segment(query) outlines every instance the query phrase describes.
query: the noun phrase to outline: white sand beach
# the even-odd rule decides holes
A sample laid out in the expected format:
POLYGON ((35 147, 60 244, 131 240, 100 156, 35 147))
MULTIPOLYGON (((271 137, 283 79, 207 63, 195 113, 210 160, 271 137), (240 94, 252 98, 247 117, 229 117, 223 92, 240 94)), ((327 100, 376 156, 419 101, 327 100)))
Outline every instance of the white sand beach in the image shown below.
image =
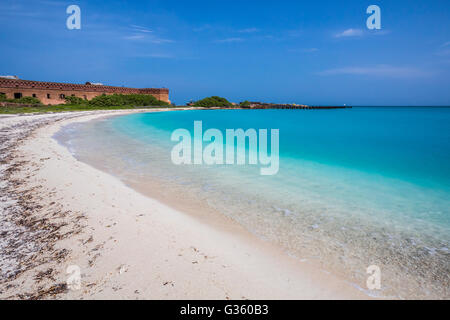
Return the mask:
POLYGON ((118 179, 77 160, 51 136, 64 125, 79 121, 87 121, 102 117, 141 111, 101 111, 0 117, 0 135, 2 146, 0 185, 2 192, 0 210, 1 257, 0 299, 271 299, 365 299, 369 297, 349 283, 321 270, 309 263, 289 256, 276 247, 259 239, 226 217, 213 224, 181 211, 178 206, 160 202, 141 194, 127 186, 118 179), (73 290, 66 288, 67 267, 77 265, 81 273, 81 289, 73 290))

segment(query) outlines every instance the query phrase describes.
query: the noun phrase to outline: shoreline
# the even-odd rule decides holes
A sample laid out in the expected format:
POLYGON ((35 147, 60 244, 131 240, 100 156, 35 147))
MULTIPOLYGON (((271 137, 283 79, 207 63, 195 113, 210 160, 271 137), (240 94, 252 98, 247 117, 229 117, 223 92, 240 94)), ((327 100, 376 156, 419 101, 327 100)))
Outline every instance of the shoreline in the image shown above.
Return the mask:
MULTIPOLYGON (((86 121, 101 117, 148 111, 150 110, 124 110, 115 112, 83 112, 47 115, 11 116, 0 118, 1 127, 15 124, 18 132, 27 130, 29 120, 36 121, 36 127, 24 141, 18 140, 11 148, 11 158, 6 160, 6 164, 14 162, 14 170, 8 178, 8 182, 17 181, 8 189, 20 191, 40 206, 30 209, 33 215, 44 215, 57 216, 61 225, 57 230, 62 235, 51 234, 50 244, 45 245, 47 251, 40 249, 31 255, 35 260, 43 255, 51 256, 60 253, 59 260, 45 259, 18 274, 16 278, 0 282, 0 299, 43 298, 74 299, 320 299, 369 299, 367 295, 343 280, 321 271, 309 264, 290 257, 279 249, 257 238, 225 217, 213 225, 184 212, 143 195, 127 186, 118 179, 77 160, 51 136, 63 126, 72 122, 86 121), (82 286, 80 290, 69 290, 64 286, 67 278, 66 268, 71 265, 80 266, 82 286)), ((7 215, 11 208, 1 208, 7 215)), ((55 223, 50 217, 46 223, 55 223)))

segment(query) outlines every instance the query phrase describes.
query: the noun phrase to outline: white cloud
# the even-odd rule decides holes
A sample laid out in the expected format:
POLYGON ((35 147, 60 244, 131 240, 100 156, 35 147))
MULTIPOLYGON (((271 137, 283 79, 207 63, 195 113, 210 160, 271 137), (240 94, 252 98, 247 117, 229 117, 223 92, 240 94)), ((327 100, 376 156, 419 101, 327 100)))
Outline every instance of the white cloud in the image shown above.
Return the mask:
POLYGON ((254 33, 259 31, 259 29, 255 28, 246 28, 248 29, 244 29, 238 30, 238 32, 243 33, 254 33))
POLYGON ((349 37, 358 37, 363 35, 363 31, 360 29, 355 29, 351 28, 336 34, 335 35, 336 38, 349 37))
POLYGON ((436 53, 437 55, 442 56, 449 56, 450 54, 450 49, 446 49, 442 50, 436 53))
POLYGON ((377 65, 379 66, 363 67, 347 67, 331 69, 320 72, 318 74, 323 76, 332 75, 352 75, 369 76, 392 77, 396 78, 413 77, 420 77, 429 76, 433 73, 428 71, 423 70, 413 67, 400 67, 385 65, 377 65))
POLYGON ((314 53, 319 51, 319 49, 317 48, 301 48, 299 49, 291 49, 287 50, 290 52, 299 53, 314 53))
POLYGON ((167 39, 156 37, 150 37, 148 41, 152 43, 158 44, 169 43, 173 43, 176 41, 168 39, 167 39))
POLYGON ((238 42, 242 42, 245 40, 242 38, 227 38, 225 39, 217 40, 214 42, 219 43, 231 43, 238 42))
POLYGON ((154 36, 147 36, 144 34, 136 34, 132 35, 123 37, 123 39, 133 41, 140 41, 152 43, 157 44, 173 43, 175 41, 168 39, 161 38, 154 36))
POLYGON ((153 31, 146 27, 135 25, 131 25, 131 26, 134 30, 134 31, 138 32, 149 33, 153 32, 153 31))
POLYGON ((156 38, 153 35, 149 37, 149 34, 153 32, 154 31, 152 31, 146 27, 141 26, 137 25, 130 25, 130 26, 132 30, 133 34, 128 36, 125 36, 124 39, 129 40, 140 40, 156 38))
POLYGON ((450 45, 450 41, 448 42, 446 42, 441 45, 438 50, 440 50, 434 54, 441 56, 449 56, 450 54, 450 48, 448 48, 450 45))
POLYGON ((161 53, 152 53, 148 54, 141 54, 135 55, 135 57, 142 58, 150 58, 167 59, 171 59, 175 58, 175 56, 171 54, 161 53))
POLYGON ((127 40, 141 40, 145 38, 145 35, 139 34, 134 34, 136 35, 125 36, 124 39, 127 40))

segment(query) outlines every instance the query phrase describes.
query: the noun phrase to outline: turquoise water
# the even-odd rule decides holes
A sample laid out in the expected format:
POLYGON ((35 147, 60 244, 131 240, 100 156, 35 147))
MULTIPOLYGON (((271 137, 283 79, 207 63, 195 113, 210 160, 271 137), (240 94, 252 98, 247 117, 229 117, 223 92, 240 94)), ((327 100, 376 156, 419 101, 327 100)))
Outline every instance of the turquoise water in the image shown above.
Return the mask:
POLYGON ((66 127, 58 136, 59 140, 70 148, 78 158, 114 174, 131 185, 144 185, 154 178, 169 185, 163 192, 190 193, 215 210, 232 218, 257 235, 278 245, 294 256, 320 264, 324 269, 342 275, 364 291, 367 267, 374 264, 381 267, 383 278, 382 290, 368 293, 381 296, 432 298, 449 298, 450 274, 450 108, 354 108, 334 110, 227 110, 165 112, 128 115, 66 127), (258 166, 238 166, 174 165, 169 157, 174 143, 169 138, 174 129, 185 128, 192 132, 195 120, 203 121, 203 129, 216 128, 225 133, 225 129, 280 129, 280 170, 275 176, 260 176, 258 166))

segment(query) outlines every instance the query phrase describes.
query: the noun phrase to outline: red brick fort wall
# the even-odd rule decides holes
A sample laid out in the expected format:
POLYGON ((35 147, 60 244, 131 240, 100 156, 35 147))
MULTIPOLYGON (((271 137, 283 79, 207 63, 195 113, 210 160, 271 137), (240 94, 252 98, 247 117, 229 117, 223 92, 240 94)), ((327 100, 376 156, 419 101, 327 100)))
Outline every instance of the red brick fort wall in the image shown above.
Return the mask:
POLYGON ((20 93, 23 97, 28 96, 34 96, 40 100, 43 104, 58 104, 65 103, 65 96, 74 96, 89 100, 97 96, 104 94, 147 94, 152 95, 158 99, 166 102, 170 102, 169 97, 169 90, 165 88, 146 88, 142 89, 110 86, 86 84, 75 84, 35 81, 8 79, 0 79, 0 93, 6 94, 7 98, 12 99, 14 98, 15 93, 20 93))

